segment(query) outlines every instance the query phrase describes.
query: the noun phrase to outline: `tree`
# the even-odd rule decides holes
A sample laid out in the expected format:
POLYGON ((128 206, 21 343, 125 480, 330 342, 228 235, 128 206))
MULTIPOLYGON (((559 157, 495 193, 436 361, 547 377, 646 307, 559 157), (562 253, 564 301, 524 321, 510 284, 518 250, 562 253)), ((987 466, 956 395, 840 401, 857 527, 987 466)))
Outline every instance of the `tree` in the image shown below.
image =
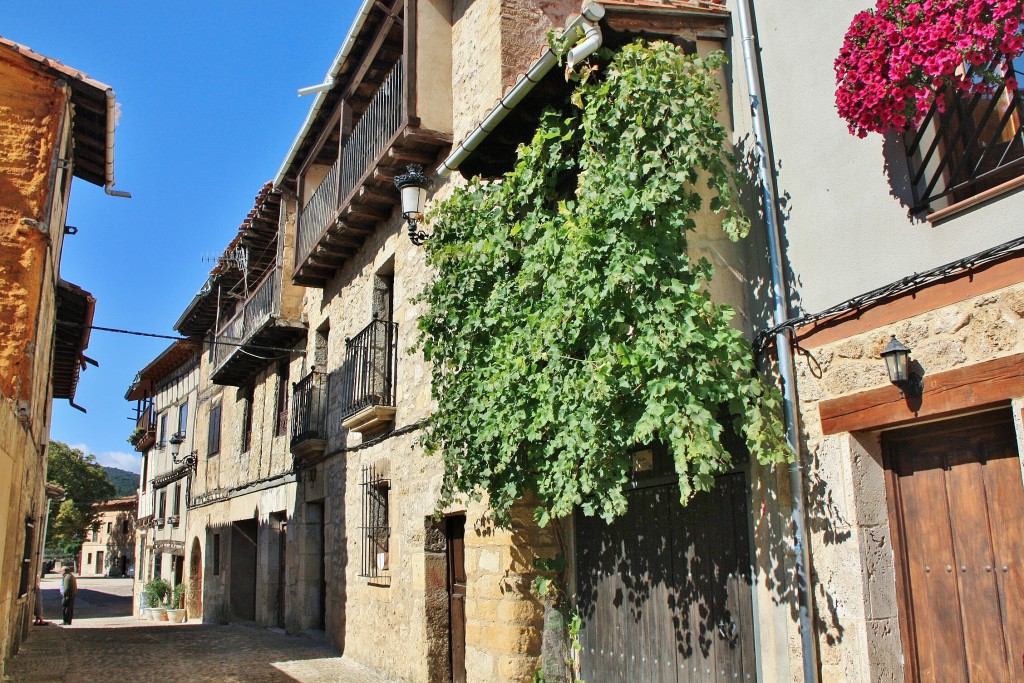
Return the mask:
POLYGON ((86 529, 95 521, 96 513, 92 507, 95 503, 106 501, 114 495, 115 488, 93 455, 88 455, 59 441, 52 441, 49 446, 47 472, 47 480, 63 488, 67 496, 58 509, 51 506, 49 523, 51 547, 56 546, 66 553, 76 554, 81 546, 86 529))

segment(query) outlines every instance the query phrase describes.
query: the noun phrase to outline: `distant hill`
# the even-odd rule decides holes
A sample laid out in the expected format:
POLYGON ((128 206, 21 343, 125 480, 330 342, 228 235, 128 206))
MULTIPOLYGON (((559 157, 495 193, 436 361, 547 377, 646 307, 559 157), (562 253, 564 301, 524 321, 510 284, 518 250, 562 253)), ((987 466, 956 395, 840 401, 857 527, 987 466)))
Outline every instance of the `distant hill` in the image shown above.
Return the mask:
POLYGON ((104 466, 103 469, 111 483, 115 486, 115 497, 124 497, 134 495, 137 491, 139 484, 139 475, 134 473, 117 468, 104 466))

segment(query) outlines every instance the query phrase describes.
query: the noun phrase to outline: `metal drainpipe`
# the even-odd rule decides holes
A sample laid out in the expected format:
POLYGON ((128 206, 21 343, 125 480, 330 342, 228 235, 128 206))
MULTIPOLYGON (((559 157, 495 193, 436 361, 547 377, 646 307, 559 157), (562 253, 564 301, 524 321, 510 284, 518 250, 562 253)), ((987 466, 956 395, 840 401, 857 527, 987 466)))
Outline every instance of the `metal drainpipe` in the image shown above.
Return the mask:
MULTIPOLYGON (((814 626, 813 592, 809 579, 811 563, 809 543, 806 533, 802 452, 800 446, 798 408, 793 356, 789 330, 780 330, 775 337, 779 371, 783 382, 784 410, 788 441, 795 457, 789 468, 797 584, 804 678, 805 682, 817 682, 819 678, 818 652, 814 626)), ((768 241, 774 305, 774 324, 778 325, 789 318, 789 305, 782 259, 781 241, 777 221, 777 202, 770 134, 767 129, 761 87, 761 76, 756 38, 751 19, 753 11, 752 0, 738 0, 737 7, 744 57, 745 71, 750 100, 753 133, 755 137, 759 179, 762 185, 762 197, 768 241)))

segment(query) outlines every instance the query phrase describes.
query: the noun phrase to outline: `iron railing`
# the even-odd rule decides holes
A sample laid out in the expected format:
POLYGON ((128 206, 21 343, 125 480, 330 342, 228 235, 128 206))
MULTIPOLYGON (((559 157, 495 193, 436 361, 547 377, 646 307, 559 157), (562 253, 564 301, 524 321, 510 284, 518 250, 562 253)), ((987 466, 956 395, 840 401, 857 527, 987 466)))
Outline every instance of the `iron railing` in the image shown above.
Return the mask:
POLYGON ((338 209, 343 206, 364 175, 377 161, 391 139, 406 120, 407 109, 404 94, 404 60, 400 59, 385 79, 343 145, 340 156, 305 206, 300 210, 295 254, 297 266, 305 260, 333 220, 338 209))
POLYGON ((328 388, 327 374, 312 371, 293 386, 291 447, 308 440, 327 438, 328 388))
POLYGON ((214 369, 218 369, 239 349, 239 345, 244 343, 271 317, 277 313, 280 299, 281 275, 279 268, 274 268, 246 300, 241 309, 221 330, 215 337, 214 369))
POLYGON ((304 257, 309 253, 329 223, 333 220, 339 204, 338 193, 338 184, 341 166, 341 159, 339 156, 299 214, 297 240, 295 254, 304 257))
POLYGON ((343 401, 341 420, 371 406, 396 406, 395 379, 397 363, 397 323, 376 319, 365 328, 346 342, 346 358, 342 376, 343 401))
MULTIPOLYGON (((956 202, 995 186, 1024 172, 1024 101, 1018 91, 1009 91, 1002 84, 994 93, 978 93, 965 99, 951 89, 945 93, 945 111, 939 111, 939 106, 934 104, 917 129, 904 136, 912 187, 915 195, 915 210, 935 210, 929 204, 943 198, 956 202)), ((1020 79, 1018 63, 1007 71, 1020 79)))

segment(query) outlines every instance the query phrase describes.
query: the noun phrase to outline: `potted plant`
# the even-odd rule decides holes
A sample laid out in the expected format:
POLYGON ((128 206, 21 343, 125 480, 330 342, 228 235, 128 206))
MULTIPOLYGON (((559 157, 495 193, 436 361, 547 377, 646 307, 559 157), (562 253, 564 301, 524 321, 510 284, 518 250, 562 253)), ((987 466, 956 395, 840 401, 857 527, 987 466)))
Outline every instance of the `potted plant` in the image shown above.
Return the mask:
POLYGON ((182 623, 185 619, 186 615, 186 611, 184 607, 184 597, 187 589, 186 584, 183 582, 175 586, 171 594, 169 606, 166 611, 168 620, 175 623, 182 623))
POLYGON ((171 587, 167 581, 161 578, 155 578, 145 584, 143 590, 147 602, 149 606, 148 615, 153 620, 167 620, 166 609, 163 604, 171 591, 171 587))

